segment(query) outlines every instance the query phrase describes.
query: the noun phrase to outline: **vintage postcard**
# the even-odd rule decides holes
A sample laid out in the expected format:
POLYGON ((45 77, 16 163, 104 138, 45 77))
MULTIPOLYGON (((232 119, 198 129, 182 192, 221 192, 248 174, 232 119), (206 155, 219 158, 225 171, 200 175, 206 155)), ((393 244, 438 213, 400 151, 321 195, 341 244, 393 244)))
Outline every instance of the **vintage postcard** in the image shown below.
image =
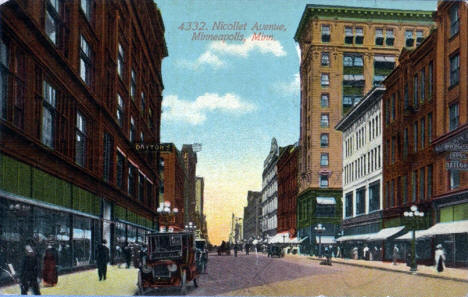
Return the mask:
POLYGON ((213 296, 468 296, 468 0, 0 0, 0 295, 167 296, 186 295, 213 296))

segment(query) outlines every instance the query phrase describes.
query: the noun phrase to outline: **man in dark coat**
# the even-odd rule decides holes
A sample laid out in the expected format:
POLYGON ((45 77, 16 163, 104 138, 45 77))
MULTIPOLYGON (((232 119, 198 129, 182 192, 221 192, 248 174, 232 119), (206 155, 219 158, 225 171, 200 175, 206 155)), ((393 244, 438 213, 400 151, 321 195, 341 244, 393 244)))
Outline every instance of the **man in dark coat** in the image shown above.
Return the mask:
POLYGON ((39 265, 39 261, 36 254, 30 244, 25 246, 25 254, 21 268, 20 279, 21 295, 27 295, 30 287, 33 291, 33 295, 41 295, 39 288, 38 280, 39 276, 40 269, 39 265))
POLYGON ((128 243, 127 241, 125 244, 125 247, 123 248, 123 252, 127 267, 127 270, 130 266, 131 260, 131 248, 128 243))
POLYGON ((97 250, 96 256, 98 271, 99 281, 104 280, 106 280, 107 266, 108 261, 109 263, 109 248, 105 245, 107 240, 103 240, 101 244, 98 245, 97 250))

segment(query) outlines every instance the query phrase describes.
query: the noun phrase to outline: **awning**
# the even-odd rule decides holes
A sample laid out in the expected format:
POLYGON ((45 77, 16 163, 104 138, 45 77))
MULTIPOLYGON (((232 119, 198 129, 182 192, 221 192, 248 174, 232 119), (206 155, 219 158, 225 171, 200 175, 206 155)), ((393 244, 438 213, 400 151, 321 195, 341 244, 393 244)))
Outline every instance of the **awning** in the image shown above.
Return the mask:
POLYGON ((344 75, 343 78, 346 81, 360 81, 364 80, 364 76, 363 75, 359 75, 347 74, 348 75, 344 75))
POLYGON ((343 236, 335 240, 338 242, 347 241, 361 241, 366 240, 372 235, 376 233, 371 233, 369 234, 365 234, 351 235, 343 236))
POLYGON ((468 220, 464 220, 462 221, 458 221, 442 223, 438 223, 426 230, 424 232, 421 236, 422 238, 431 237, 437 235, 455 234, 462 233, 468 233, 468 220))
MULTIPOLYGON (((397 240, 412 240, 412 231, 409 232, 403 235, 396 238, 394 239, 397 240)), ((428 230, 416 230, 415 235, 415 237, 417 240, 422 239, 422 235, 428 230)))
POLYGON ((379 232, 375 233, 368 238, 368 241, 382 241, 387 239, 392 236, 393 236, 402 231, 405 227, 406 226, 400 226, 396 227, 386 228, 380 230, 379 232))
POLYGON ((281 232, 283 233, 279 233, 268 239, 268 243, 289 243, 289 233, 287 232, 281 232))
POLYGON ((319 236, 316 236, 316 243, 322 242, 320 243, 325 244, 335 244, 336 242, 335 237, 333 236, 321 236, 321 240, 319 236))
POLYGON ((395 60, 395 57, 393 56, 375 56, 374 59, 375 62, 393 62, 394 64, 395 60))
POLYGON ((317 197, 317 204, 326 205, 335 205, 336 203, 335 197, 317 197))

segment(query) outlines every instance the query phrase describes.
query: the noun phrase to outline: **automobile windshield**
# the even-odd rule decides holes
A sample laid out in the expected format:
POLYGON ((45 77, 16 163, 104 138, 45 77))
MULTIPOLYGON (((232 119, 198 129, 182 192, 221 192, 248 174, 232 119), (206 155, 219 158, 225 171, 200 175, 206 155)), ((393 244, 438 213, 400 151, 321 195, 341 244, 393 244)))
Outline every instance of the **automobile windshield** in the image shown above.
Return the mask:
POLYGON ((151 237, 151 241, 150 239, 153 254, 169 254, 172 256, 176 256, 181 253, 182 245, 182 236, 178 234, 166 234, 162 235, 151 237))

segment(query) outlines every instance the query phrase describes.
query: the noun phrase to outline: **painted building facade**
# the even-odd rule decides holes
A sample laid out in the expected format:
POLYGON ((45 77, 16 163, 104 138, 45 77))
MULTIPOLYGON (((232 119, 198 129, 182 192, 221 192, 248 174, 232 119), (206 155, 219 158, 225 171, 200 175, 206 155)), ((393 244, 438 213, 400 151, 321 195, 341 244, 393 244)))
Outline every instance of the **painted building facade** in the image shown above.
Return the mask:
POLYGON ((270 152, 264 162, 264 167, 262 177, 262 198, 261 203, 262 211, 261 226, 263 238, 271 237, 275 235, 277 231, 277 219, 278 197, 277 170, 277 164, 279 153, 279 145, 274 137, 271 142, 270 152))
POLYGON ((262 197, 261 192, 252 191, 248 191, 247 198, 247 205, 244 209, 243 220, 243 231, 245 240, 253 241, 254 239, 258 239, 261 235, 261 229, 260 220, 262 215, 261 202, 262 197))

